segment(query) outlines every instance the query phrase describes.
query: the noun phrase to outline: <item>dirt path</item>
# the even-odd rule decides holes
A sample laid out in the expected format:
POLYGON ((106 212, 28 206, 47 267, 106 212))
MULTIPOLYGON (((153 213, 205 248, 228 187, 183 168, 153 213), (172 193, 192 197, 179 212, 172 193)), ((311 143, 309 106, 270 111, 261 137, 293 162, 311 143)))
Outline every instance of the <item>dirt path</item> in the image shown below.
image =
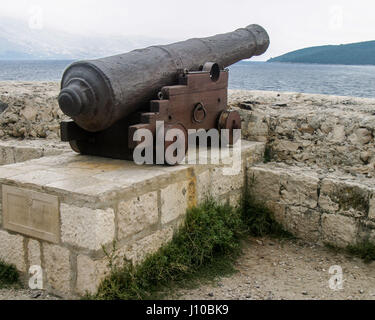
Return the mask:
POLYGON ((225 300, 230 299, 250 300, 269 299, 276 300, 315 299, 348 299, 352 300, 367 299, 375 300, 375 262, 368 264, 363 263, 362 260, 340 253, 336 253, 328 249, 312 245, 308 245, 298 241, 278 241, 267 239, 257 240, 251 239, 245 244, 244 254, 237 263, 238 272, 230 277, 219 280, 216 285, 205 285, 195 290, 182 290, 171 297, 181 299, 225 300), (333 291, 329 286, 329 280, 333 275, 329 273, 330 267, 335 265, 341 266, 343 273, 343 290, 333 291))
MULTIPOLYGON (((275 300, 312 299, 347 299, 351 300, 368 299, 375 300, 375 262, 368 264, 363 263, 362 260, 340 253, 336 253, 328 249, 303 243, 299 241, 278 241, 265 238, 266 239, 250 239, 246 242, 243 255, 239 259, 236 267, 239 271, 230 277, 221 279, 215 284, 202 286, 192 290, 181 290, 172 295, 170 299, 232 300, 234 299, 247 300, 271 299, 275 300), (332 276, 329 272, 330 267, 335 265, 341 266, 343 273, 343 290, 335 291, 329 288, 329 280, 332 276)), ((0 293, 0 300, 53 300, 58 299, 45 293, 26 290, 8 290, 2 289, 0 293)))

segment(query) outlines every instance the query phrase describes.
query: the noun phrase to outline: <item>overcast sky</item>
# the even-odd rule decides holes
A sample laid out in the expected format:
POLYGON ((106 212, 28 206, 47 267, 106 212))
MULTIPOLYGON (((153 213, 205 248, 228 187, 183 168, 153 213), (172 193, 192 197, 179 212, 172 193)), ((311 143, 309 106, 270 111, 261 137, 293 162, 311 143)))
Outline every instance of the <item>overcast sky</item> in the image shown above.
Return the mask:
POLYGON ((264 60, 294 50, 309 46, 347 43, 371 40, 375 40, 375 0, 313 0, 225 0, 187 0, 183 1, 175 0, 160 0, 156 1, 134 0, 26 0, 0 0, 0 16, 11 17, 34 23, 38 27, 58 29, 74 33, 86 35, 102 34, 109 35, 136 35, 183 40, 192 37, 202 37, 230 31, 254 23, 262 25, 269 33, 271 40, 271 46, 267 54, 260 59, 264 60))

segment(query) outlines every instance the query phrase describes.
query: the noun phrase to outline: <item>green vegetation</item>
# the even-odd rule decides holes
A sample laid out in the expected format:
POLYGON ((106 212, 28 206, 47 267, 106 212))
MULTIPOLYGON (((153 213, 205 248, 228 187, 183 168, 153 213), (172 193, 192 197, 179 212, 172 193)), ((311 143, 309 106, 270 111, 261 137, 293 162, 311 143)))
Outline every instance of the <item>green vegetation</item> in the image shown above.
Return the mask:
POLYGON ((304 63, 332 64, 355 65, 375 65, 375 41, 367 41, 369 42, 353 43, 354 44, 324 46, 312 47, 294 51, 278 57, 269 60, 269 62, 281 62, 304 63))
POLYGON ((364 262, 368 263, 372 261, 375 261, 375 243, 371 242, 369 239, 365 239, 365 240, 359 243, 354 245, 350 245, 347 247, 347 251, 351 254, 360 258, 364 260, 364 262))
POLYGON ((336 253, 344 253, 361 258, 365 263, 369 263, 373 261, 375 261, 375 243, 374 243, 367 238, 362 241, 355 244, 349 245, 345 248, 340 248, 331 244, 327 243, 324 245, 328 248, 336 253))
POLYGON ((358 188, 358 191, 356 188, 352 187, 343 187, 338 190, 335 195, 338 202, 340 206, 340 209, 348 210, 351 208, 357 209, 357 210, 368 213, 369 209, 369 203, 368 198, 369 196, 358 188))
POLYGON ((233 271, 232 263, 240 252, 240 237, 241 221, 238 212, 228 205, 220 206, 209 200, 200 207, 188 210, 185 223, 174 237, 172 241, 147 258, 141 265, 134 266, 127 261, 122 267, 112 266, 111 275, 103 281, 95 298, 102 299, 149 299, 157 297, 163 290, 172 285, 182 285, 192 281, 198 276, 216 275, 233 271))
POLYGON ((234 263, 241 252, 241 240, 249 235, 258 236, 289 236, 273 218, 272 214, 266 207, 255 201, 247 190, 241 200, 242 205, 238 210, 228 205, 220 205, 209 199, 199 207, 188 210, 185 222, 176 234, 171 242, 162 247, 155 253, 147 257, 144 262, 135 266, 126 260, 120 267, 113 263, 114 255, 109 254, 111 273, 101 284, 96 295, 85 297, 89 299, 122 299, 126 300, 153 299, 161 297, 173 287, 185 287, 212 280, 219 276, 224 276, 235 272, 234 263))
POLYGON ((272 161, 272 150, 270 146, 266 145, 265 151, 264 154, 264 161, 262 162, 267 163, 268 163, 272 161))
POLYGON ((19 274, 15 266, 5 263, 4 262, 0 260, 0 288, 2 288, 17 285, 19 284, 19 274))

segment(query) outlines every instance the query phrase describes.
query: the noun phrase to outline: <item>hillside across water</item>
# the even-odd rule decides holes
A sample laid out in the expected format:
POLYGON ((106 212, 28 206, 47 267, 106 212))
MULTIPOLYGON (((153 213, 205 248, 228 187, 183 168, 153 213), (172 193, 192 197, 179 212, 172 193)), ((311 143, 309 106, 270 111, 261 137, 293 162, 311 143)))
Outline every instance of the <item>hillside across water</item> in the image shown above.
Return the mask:
POLYGON ((269 62, 281 62, 304 63, 331 64, 354 65, 375 65, 375 41, 367 41, 369 42, 364 42, 342 45, 332 45, 313 47, 303 49, 291 52, 275 58, 270 59, 269 62))

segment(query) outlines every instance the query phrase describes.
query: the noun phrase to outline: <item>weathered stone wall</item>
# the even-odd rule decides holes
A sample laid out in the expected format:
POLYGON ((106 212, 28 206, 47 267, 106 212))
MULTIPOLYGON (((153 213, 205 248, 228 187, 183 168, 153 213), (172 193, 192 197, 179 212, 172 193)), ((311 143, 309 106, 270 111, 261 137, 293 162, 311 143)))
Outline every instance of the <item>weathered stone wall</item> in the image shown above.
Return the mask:
POLYGON ((9 139, 7 140, 0 141, 0 165, 4 165, 9 164, 23 162, 28 160, 40 158, 42 157, 56 155, 71 151, 69 144, 57 141, 45 140, 37 139, 39 140, 23 140, 9 139))
POLYGON ((310 168, 271 163, 257 166, 250 168, 248 175, 249 183, 252 187, 252 192, 273 211, 277 220, 289 231, 298 237, 311 242, 323 244, 327 243, 341 247, 356 243, 368 237, 375 241, 375 179, 357 178, 342 172, 329 173, 319 172, 310 168))
POLYGON ((270 156, 272 161, 284 162, 292 165, 296 164, 317 165, 330 170, 341 169, 349 173, 374 175, 375 163, 375 99, 369 99, 293 93, 284 93, 257 91, 248 91, 232 90, 230 94, 231 106, 239 109, 244 121, 243 132, 244 137, 249 140, 267 142, 270 156))
POLYGON ((308 241, 331 244, 342 247, 359 242, 368 236, 375 241, 375 204, 374 200, 375 182, 374 176, 375 170, 375 99, 367 99, 294 93, 284 93, 234 90, 230 92, 231 106, 240 112, 243 120, 243 136, 248 139, 267 143, 265 159, 268 164, 251 168, 248 177, 255 176, 254 195, 263 200, 275 213, 277 218, 286 228, 297 236, 308 241))

